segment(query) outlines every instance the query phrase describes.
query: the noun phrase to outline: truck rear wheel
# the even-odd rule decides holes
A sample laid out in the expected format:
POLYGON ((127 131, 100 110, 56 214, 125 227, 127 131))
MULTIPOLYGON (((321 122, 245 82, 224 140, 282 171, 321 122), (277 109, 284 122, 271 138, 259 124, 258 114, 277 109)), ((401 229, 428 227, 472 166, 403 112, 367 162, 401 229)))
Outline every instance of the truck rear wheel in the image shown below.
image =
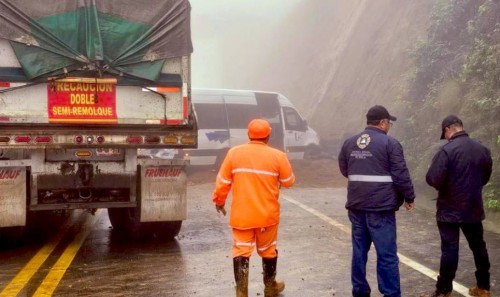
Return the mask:
POLYGON ((139 217, 140 213, 138 208, 108 208, 108 214, 111 224, 115 230, 120 231, 126 232, 128 234, 133 238, 137 238, 140 233, 140 227, 141 225, 139 217))
POLYGON ((169 221, 165 222, 159 222, 153 223, 153 228, 154 236, 159 239, 162 240, 171 240, 176 236, 179 234, 182 225, 182 221, 169 221))
POLYGON ((115 230, 126 233, 127 235, 133 239, 138 239, 152 237, 162 240, 170 240, 177 236, 182 226, 182 221, 147 222, 145 223, 140 223, 139 208, 108 208, 108 214, 111 224, 115 230))
POLYGON ((22 240, 25 233, 25 229, 27 229, 23 226, 17 226, 15 227, 4 227, 0 228, 0 246, 4 246, 11 247, 21 243, 21 239, 22 240))

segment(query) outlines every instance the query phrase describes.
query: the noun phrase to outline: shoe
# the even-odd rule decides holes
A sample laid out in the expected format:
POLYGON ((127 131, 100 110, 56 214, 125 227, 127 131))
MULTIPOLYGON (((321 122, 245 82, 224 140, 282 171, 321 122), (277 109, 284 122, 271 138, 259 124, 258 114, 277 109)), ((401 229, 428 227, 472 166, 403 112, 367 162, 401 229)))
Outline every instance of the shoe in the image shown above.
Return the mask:
POLYGON ((234 273, 236 285, 235 289, 236 291, 236 297, 248 297, 248 288, 249 266, 249 258, 240 256, 233 258, 234 273))
POLYGON ((440 293, 436 291, 432 293, 423 293, 419 296, 422 297, 451 297, 451 292, 445 293, 440 293))
POLYGON ((267 297, 274 297, 278 296, 278 294, 284 291, 285 287, 285 282, 275 281, 273 283, 265 285, 264 296, 267 297))
POLYGON ((285 283, 275 280, 276 275, 277 257, 273 258, 263 258, 262 261, 263 265, 264 285, 265 285, 264 294, 265 297, 275 297, 285 289, 285 283))
POLYGON ((479 297, 491 297, 489 290, 482 289, 476 286, 477 287, 470 288, 469 291, 469 295, 479 297))

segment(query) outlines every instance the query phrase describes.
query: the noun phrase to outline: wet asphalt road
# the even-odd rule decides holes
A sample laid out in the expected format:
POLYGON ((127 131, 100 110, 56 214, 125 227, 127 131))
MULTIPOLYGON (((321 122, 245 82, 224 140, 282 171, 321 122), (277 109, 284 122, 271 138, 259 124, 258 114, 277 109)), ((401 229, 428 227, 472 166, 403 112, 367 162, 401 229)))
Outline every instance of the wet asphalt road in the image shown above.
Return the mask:
MULTIPOLYGON (((98 211, 95 216, 85 212, 76 212, 57 230, 48 226, 35 233, 20 246, 0 249, 0 297, 8 286, 20 285, 19 296, 207 296, 234 296, 231 253, 231 237, 226 218, 217 214, 210 200, 213 184, 189 185, 188 197, 189 217, 184 223, 181 232, 175 241, 165 242, 152 239, 135 243, 112 231, 105 209, 98 211), (39 260, 40 251, 50 245, 52 239, 53 250, 46 253, 46 260, 39 260), (38 262, 39 267, 31 265, 38 262)), ((280 256, 278 263, 278 278, 285 280, 286 288, 282 296, 293 297, 351 296, 350 275, 351 248, 349 231, 350 227, 344 207, 345 188, 293 188, 282 191, 282 217, 278 245, 280 256)), ((431 274, 437 270, 439 265, 439 237, 433 214, 417 209, 412 213, 398 211, 398 238, 401 263, 400 268, 403 296, 419 296, 420 292, 433 289, 435 281, 424 273, 431 274)), ((468 287, 475 284, 473 259, 465 241, 461 242, 460 259, 456 280, 461 285, 468 287)), ((500 275, 500 257, 496 252, 500 244, 500 235, 486 232, 486 237, 492 265, 492 296, 500 296, 497 281, 500 275)), ((263 290, 260 259, 255 253, 251 260, 249 296, 263 296, 263 290)), ((372 247, 368 269, 368 276, 374 296, 380 296, 377 288, 375 268, 375 255, 372 247)), ((454 291, 453 296, 467 296, 454 291)))

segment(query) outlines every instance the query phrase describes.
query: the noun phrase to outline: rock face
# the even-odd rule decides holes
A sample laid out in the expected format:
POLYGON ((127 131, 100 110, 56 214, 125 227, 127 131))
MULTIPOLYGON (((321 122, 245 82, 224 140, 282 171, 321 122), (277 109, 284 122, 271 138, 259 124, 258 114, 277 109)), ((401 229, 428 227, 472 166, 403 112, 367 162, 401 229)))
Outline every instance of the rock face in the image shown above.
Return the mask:
POLYGON ((313 126, 320 134, 325 141, 336 142, 363 127, 365 122, 365 114, 370 105, 383 104, 396 114, 398 108, 391 103, 401 94, 406 82, 406 77, 414 65, 409 53, 420 39, 425 39, 427 27, 434 1, 400 1, 394 0, 372 1, 360 0, 358 1, 314 1, 315 5, 305 5, 304 9, 297 10, 297 14, 319 15, 314 24, 307 22, 303 25, 297 25, 298 29, 288 29, 294 32, 305 30, 297 36, 306 36, 310 39, 303 43, 309 48, 296 49, 295 67, 302 70, 286 72, 296 75, 289 80, 301 82, 286 86, 290 91, 286 94, 298 105, 313 126))
POLYGON ((195 86, 204 87, 271 90, 281 92, 293 102, 326 142, 336 142, 364 126, 366 110, 373 104, 384 104, 393 110, 392 102, 399 95, 414 64, 409 54, 419 39, 426 39, 426 31, 434 1, 388 0, 375 1, 365 0, 350 0, 328 1, 318 0, 283 2, 281 13, 276 12, 277 7, 270 4, 259 6, 251 18, 245 14, 238 18, 228 12, 226 16, 210 17, 197 11, 199 0, 193 0, 193 32, 195 47, 193 70, 195 86), (212 29, 217 29, 219 38, 214 38, 212 29), (267 26, 258 26, 258 22, 266 22, 267 26), (267 13, 259 7, 270 7, 267 13))

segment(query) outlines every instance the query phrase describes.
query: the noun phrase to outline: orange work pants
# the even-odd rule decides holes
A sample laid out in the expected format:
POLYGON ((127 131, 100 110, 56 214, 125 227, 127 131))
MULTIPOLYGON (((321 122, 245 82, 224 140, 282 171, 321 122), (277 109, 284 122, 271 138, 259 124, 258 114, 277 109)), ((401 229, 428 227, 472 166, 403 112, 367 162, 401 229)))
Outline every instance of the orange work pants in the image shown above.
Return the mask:
POLYGON ((263 258, 275 258, 277 255, 276 249, 278 230, 278 224, 262 228, 246 229, 245 230, 232 228, 233 240, 233 258, 238 256, 249 257, 251 256, 255 247, 256 247, 259 255, 263 258))

